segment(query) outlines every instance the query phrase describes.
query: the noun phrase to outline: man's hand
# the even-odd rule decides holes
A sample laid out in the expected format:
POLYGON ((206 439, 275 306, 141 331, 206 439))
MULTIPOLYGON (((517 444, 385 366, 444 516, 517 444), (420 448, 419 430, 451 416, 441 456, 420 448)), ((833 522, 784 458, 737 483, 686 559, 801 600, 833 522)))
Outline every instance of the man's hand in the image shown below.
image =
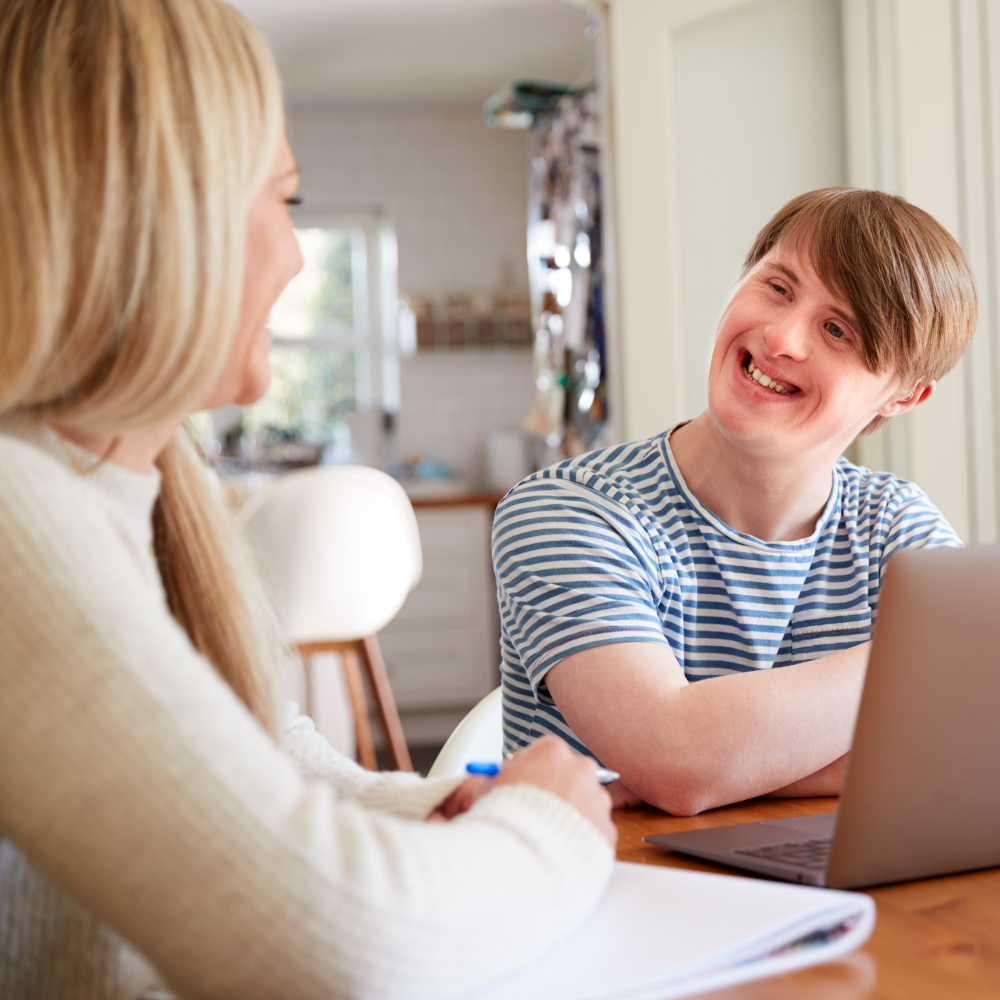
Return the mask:
POLYGON ((767 797, 803 797, 838 796, 841 792, 849 758, 849 753, 838 758, 823 768, 814 773, 769 793, 767 797))
POLYGON ((642 798, 620 781, 618 781, 605 786, 611 797, 612 803, 612 809, 643 807, 648 804, 642 798))

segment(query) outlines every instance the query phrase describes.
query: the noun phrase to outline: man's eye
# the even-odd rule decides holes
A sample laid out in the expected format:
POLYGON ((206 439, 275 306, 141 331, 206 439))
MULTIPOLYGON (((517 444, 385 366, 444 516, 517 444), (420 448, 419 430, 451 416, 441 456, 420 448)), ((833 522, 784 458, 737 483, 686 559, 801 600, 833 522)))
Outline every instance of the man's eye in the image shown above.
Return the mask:
POLYGON ((838 339, 843 339, 846 335, 845 331, 836 324, 831 322, 827 324, 827 328, 831 335, 838 339))
POLYGON ((285 199, 285 203, 289 206, 297 206, 302 204, 303 200, 301 196, 296 195, 285 199))
POLYGON ((782 286, 776 283, 772 283, 771 287, 780 294, 786 297, 788 296, 787 290, 782 286))

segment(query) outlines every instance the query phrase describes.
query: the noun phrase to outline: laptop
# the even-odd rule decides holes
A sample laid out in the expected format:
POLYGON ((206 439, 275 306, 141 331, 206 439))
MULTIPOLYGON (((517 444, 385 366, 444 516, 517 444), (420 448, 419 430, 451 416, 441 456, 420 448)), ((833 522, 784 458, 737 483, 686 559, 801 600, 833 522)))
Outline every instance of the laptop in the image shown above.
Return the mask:
POLYGON ((891 558, 885 572, 872 649, 838 812, 645 837, 645 841, 688 855, 788 881, 839 888, 865 887, 1000 865, 1000 545, 966 549, 903 550, 891 558))

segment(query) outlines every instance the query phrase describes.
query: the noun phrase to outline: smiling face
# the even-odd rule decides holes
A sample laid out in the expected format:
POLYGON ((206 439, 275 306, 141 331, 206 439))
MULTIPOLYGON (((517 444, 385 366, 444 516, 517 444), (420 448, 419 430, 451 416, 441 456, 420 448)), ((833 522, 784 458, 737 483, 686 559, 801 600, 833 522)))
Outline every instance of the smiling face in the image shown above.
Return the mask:
POLYGON ((720 321, 710 369, 709 406, 713 421, 724 436, 743 450, 771 459, 802 458, 809 454, 832 461, 875 416, 891 416, 929 397, 934 385, 919 387, 911 397, 893 372, 874 375, 864 361, 853 311, 844 296, 830 290, 818 276, 807 252, 779 245, 766 255, 741 282, 720 321))
POLYGON ((252 201, 248 214, 242 303, 240 315, 226 367, 202 408, 213 409, 229 404, 248 405, 261 399, 270 385, 269 351, 272 338, 266 324, 272 306, 291 279, 301 270, 303 259, 288 211, 288 206, 298 187, 299 171, 283 134, 275 163, 267 181, 252 201))

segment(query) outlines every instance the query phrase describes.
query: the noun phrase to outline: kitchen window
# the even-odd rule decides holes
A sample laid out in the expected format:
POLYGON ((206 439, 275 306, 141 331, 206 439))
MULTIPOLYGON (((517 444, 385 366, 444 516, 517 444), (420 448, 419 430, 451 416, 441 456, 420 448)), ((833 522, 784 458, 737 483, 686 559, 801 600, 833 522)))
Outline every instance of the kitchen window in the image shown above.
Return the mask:
POLYGON ((399 404, 397 256, 395 234, 384 213, 376 208, 368 211, 310 210, 305 207, 294 212, 293 219, 304 260, 303 270, 292 280, 273 307, 268 324, 274 336, 270 356, 272 384, 264 399, 240 412, 239 419, 220 434, 226 452, 252 462, 268 461, 270 450, 290 445, 336 448, 343 437, 344 417, 357 409, 396 413, 399 404))

